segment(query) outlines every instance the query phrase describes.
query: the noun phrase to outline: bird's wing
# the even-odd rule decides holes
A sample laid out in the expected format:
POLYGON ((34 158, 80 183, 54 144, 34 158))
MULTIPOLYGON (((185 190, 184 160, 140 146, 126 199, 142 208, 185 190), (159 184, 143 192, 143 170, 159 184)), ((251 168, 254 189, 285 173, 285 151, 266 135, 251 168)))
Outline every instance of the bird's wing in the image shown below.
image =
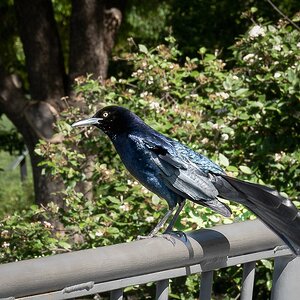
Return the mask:
POLYGON ((188 155, 182 155, 185 153, 176 151, 176 148, 164 146, 157 142, 146 140, 144 140, 145 145, 150 151, 153 161, 160 170, 162 179, 167 186, 178 194, 197 203, 211 208, 212 209, 225 216, 231 216, 231 210, 217 199, 218 191, 211 182, 207 173, 201 169, 201 167, 192 161, 188 155))

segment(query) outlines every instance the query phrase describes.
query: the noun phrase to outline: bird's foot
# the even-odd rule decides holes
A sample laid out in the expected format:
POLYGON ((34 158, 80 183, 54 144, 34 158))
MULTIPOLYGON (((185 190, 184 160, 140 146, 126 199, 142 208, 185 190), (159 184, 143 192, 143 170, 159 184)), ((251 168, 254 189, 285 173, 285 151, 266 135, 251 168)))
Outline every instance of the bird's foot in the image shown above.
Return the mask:
POLYGON ((137 236, 137 240, 141 240, 150 239, 156 237, 161 237, 169 241, 174 245, 175 245, 175 239, 172 235, 172 232, 168 233, 160 234, 162 235, 154 234, 155 235, 151 234, 150 234, 146 236, 137 236))
POLYGON ((148 239, 155 237, 159 237, 160 236, 156 234, 152 234, 150 233, 149 235, 145 236, 138 235, 137 238, 137 240, 141 240, 148 239))
POLYGON ((175 239, 177 239, 181 240, 185 242, 187 242, 187 236, 184 232, 180 231, 167 231, 165 232, 164 232, 162 236, 168 240, 171 241, 174 246, 175 242, 175 239))
POLYGON ((184 232, 180 231, 165 231, 162 235, 156 234, 150 234, 146 236, 142 236, 138 235, 137 238, 137 240, 151 239, 151 238, 158 237, 162 237, 167 240, 171 242, 174 246, 175 244, 177 239, 181 240, 186 243, 187 241, 187 236, 184 232))

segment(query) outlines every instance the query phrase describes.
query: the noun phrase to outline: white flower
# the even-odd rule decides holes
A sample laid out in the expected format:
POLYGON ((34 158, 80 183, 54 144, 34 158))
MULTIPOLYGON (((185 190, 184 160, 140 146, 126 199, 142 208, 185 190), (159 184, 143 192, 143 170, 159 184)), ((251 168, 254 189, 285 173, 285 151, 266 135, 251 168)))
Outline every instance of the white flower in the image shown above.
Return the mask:
POLYGON ((261 26, 257 25, 254 26, 254 28, 253 26, 249 32, 250 39, 251 38, 255 38, 259 36, 263 36, 265 35, 265 31, 261 26))
POLYGON ((223 99, 227 99, 231 96, 227 93, 225 92, 217 92, 216 95, 217 96, 223 99))
POLYGON ((243 60, 246 62, 253 62, 255 57, 255 54, 251 53, 246 55, 243 57, 243 60))
POLYGON ((298 48, 300 48, 300 42, 298 42, 297 45, 298 48))
POLYGON ((128 203, 124 203, 118 207, 120 208, 120 209, 124 211, 129 211, 130 209, 130 205, 128 203))
POLYGON ((141 99, 142 98, 146 97, 148 94, 148 92, 146 91, 140 94, 141 99))
POLYGON ((160 108, 160 104, 157 102, 154 101, 149 104, 149 105, 151 109, 159 109, 160 108))
POLYGON ((281 51, 282 47, 281 45, 274 45, 273 48, 274 49, 272 50, 281 51))
POLYGON ((4 237, 8 235, 9 233, 9 231, 7 230, 2 230, 4 231, 0 232, 0 236, 3 236, 4 237))
POLYGON ((149 76, 149 80, 147 81, 148 85, 149 85, 153 84, 154 80, 153 76, 149 76))
POLYGON ((202 144, 207 144, 209 142, 208 138, 203 138, 201 141, 202 144))
POLYGON ((145 221, 146 219, 146 222, 150 223, 154 221, 154 217, 153 216, 150 216, 146 217, 145 221))
POLYGON ((281 160, 285 155, 285 152, 281 151, 280 153, 275 153, 274 161, 275 160, 277 162, 281 160))
POLYGON ((227 141, 229 139, 229 135, 225 133, 224 132, 221 136, 221 138, 223 141, 227 141))
POLYGON ((275 78, 279 78, 281 75, 281 73, 279 72, 275 72, 274 77, 275 78))
POLYGON ((10 245, 11 244, 7 242, 3 242, 2 247, 4 248, 8 248, 10 245))
POLYGON ((103 232, 101 231, 97 231, 95 234, 95 236, 99 237, 103 236, 103 232))
POLYGON ((53 228, 53 226, 50 222, 44 221, 43 220, 43 225, 47 228, 53 228))
POLYGON ((273 159, 277 162, 281 160, 282 156, 280 153, 275 153, 275 159, 273 159))

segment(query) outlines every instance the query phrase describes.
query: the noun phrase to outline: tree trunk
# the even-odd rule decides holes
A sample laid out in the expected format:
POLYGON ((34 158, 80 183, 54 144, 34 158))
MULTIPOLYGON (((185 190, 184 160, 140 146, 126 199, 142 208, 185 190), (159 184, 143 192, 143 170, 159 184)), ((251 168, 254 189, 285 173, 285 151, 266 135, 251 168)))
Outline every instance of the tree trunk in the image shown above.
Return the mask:
POLYGON ((10 120, 11 120, 23 137, 26 145, 28 149, 31 160, 31 164, 32 168, 36 203, 45 205, 49 202, 52 201, 60 205, 62 204, 59 195, 55 195, 52 193, 61 191, 62 185, 61 181, 53 181, 46 175, 42 175, 42 168, 37 165, 42 161, 40 156, 35 153, 35 147, 38 142, 39 138, 34 129, 30 125, 26 117, 26 112, 29 102, 25 97, 22 89, 20 80, 14 75, 8 75, 2 70, 0 70, 0 110, 5 113, 10 120))
MULTIPOLYGON (((62 190, 62 183, 60 179, 54 180, 42 174, 42 169, 38 166, 42 159, 33 151, 40 138, 52 142, 58 142, 61 140, 53 133, 53 125, 60 113, 65 107, 64 103, 61 98, 70 94, 72 83, 76 77, 90 73, 96 78, 106 79, 109 57, 113 47, 116 33, 121 21, 121 11, 125 6, 125 1, 107 1, 108 7, 104 1, 92 0, 73 0, 72 5, 72 11, 70 29, 69 78, 69 87, 67 83, 61 44, 56 26, 52 4, 51 0, 15 0, 14 3, 21 41, 24 49, 31 100, 27 100, 21 86, 20 82, 15 75, 10 75, 0 68, 0 110, 5 113, 21 133, 28 148, 30 155, 33 173, 36 202, 44 205, 51 201, 62 204, 58 192, 62 190)), ((76 105, 73 98, 69 99, 69 105, 76 105)), ((90 173, 91 163, 87 162, 87 168, 90 173)), ((83 188, 88 191, 90 187, 83 188)))
POLYGON ((121 23, 122 17, 121 9, 124 9, 124 1, 115 2, 116 6, 108 9, 105 1, 95 0, 73 0, 72 11, 70 37, 70 47, 69 66, 71 83, 77 77, 81 75, 91 74, 95 79, 99 78, 101 80, 105 79, 107 76, 108 63, 110 54, 114 45, 116 33, 121 23))
POLYGON ((64 64, 62 50, 56 25, 53 12, 52 4, 50 0, 15 0, 15 8, 19 31, 25 54, 29 83, 29 88, 32 99, 46 101, 56 108, 62 109, 64 106, 61 98, 66 93, 64 64))
POLYGON ((25 55, 27 74, 28 72, 29 89, 32 101, 24 101, 25 105, 22 114, 22 120, 11 115, 11 119, 22 134, 30 154, 33 174, 36 203, 41 203, 46 204, 51 201, 56 202, 62 206, 61 200, 57 193, 62 190, 63 186, 61 180, 52 181, 48 175, 42 175, 42 169, 39 165, 41 158, 33 151, 40 138, 52 141, 53 135, 53 125, 59 112, 64 108, 64 104, 60 99, 65 95, 66 89, 64 68, 62 50, 54 18, 52 4, 50 0, 16 0, 14 2, 19 31, 25 55))
MULTIPOLYGON (((125 7, 125 1, 109 1, 91 0, 73 0, 70 30, 70 39, 69 74, 70 82, 73 83, 74 79, 79 76, 91 74, 93 78, 102 81, 106 79, 110 54, 113 48, 117 31, 121 23, 122 17, 122 12, 125 7)), ((87 199, 91 199, 93 195, 92 190, 92 182, 88 179, 92 178, 95 156, 87 156, 86 161, 85 172, 87 180, 82 183, 78 183, 77 188, 84 194, 87 199)))

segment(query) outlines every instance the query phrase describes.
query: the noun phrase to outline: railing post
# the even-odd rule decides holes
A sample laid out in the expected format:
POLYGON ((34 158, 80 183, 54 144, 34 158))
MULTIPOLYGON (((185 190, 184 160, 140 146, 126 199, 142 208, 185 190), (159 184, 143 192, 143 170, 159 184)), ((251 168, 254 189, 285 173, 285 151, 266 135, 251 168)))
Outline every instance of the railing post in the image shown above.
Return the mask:
POLYGON ((199 300, 210 300, 211 298, 212 287, 213 281, 213 271, 206 271, 208 272, 203 272, 201 275, 201 280, 199 296, 199 300))
POLYGON ((275 258, 275 263, 273 277, 273 283, 271 295, 271 300, 280 300, 284 299, 293 300, 300 300, 300 257, 288 256, 284 256, 275 258))
POLYGON ((163 280, 156 282, 156 300, 168 300, 168 294, 169 280, 167 279, 165 280, 163 280))
POLYGON ((253 289, 255 274, 255 266, 256 262, 255 261, 253 262, 245 263, 243 266, 243 274, 242 285, 241 296, 241 300, 252 300, 253 294, 253 289))
POLYGON ((110 300, 123 300, 123 289, 119 289, 115 290, 112 290, 110 293, 110 300))

